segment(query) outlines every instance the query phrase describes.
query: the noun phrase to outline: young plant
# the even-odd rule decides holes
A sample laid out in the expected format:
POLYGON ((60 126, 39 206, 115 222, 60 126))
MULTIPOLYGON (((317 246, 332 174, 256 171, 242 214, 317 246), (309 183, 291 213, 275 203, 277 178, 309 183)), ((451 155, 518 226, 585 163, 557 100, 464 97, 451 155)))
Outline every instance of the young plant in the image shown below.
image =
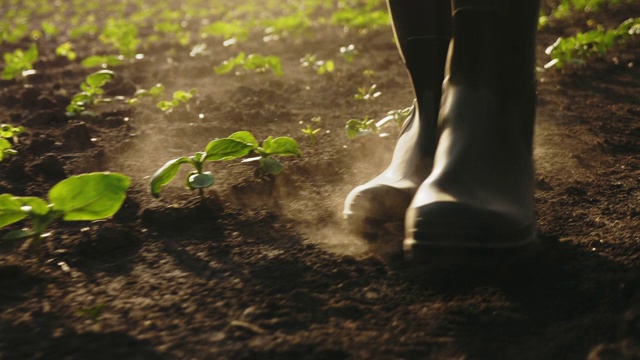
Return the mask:
MULTIPOLYGON (((321 122, 321 118, 319 117, 312 117, 311 121, 313 125, 309 124, 307 124, 307 126, 301 130, 307 136, 309 143, 314 147, 317 143, 317 137, 321 130, 322 129, 316 126, 319 126, 321 122)), ((302 120, 300 123, 302 124, 302 120)))
POLYGON ((186 181, 187 187, 192 190, 198 190, 200 198, 204 200, 204 189, 210 187, 215 183, 215 179, 211 172, 204 170, 205 163, 209 161, 230 160, 244 156, 252 150, 251 146, 242 141, 228 138, 223 138, 211 141, 202 152, 198 152, 192 156, 173 159, 164 164, 161 168, 157 170, 151 179, 150 184, 151 195, 156 198, 160 197, 160 192, 163 187, 173 180, 182 164, 189 164, 195 169, 188 174, 186 181))
POLYGON ((86 113, 87 107, 94 105, 101 102, 109 102, 111 99, 103 99, 102 94, 104 93, 103 86, 115 77, 115 72, 108 70, 100 70, 87 76, 86 80, 80 86, 82 91, 74 95, 70 103, 66 109, 67 113, 72 116, 86 113))
POLYGON ((355 57, 358 55, 358 51, 355 49, 355 45, 353 44, 349 44, 351 45, 340 47, 339 51, 341 56, 348 62, 350 63, 354 61, 355 57))
POLYGON ((299 145, 295 139, 286 136, 274 138, 270 136, 263 141, 261 145, 249 131, 238 131, 227 138, 239 141, 249 146, 251 151, 258 156, 246 159, 242 161, 243 163, 258 162, 259 167, 263 174, 276 175, 280 173, 284 168, 282 164, 271 157, 273 156, 302 156, 299 145))
MULTIPOLYGON (((179 90, 173 93, 173 98, 169 101, 161 101, 156 104, 158 108, 166 113, 170 113, 172 111, 182 103, 186 103, 197 93, 196 89, 192 89, 189 91, 179 90)), ((160 89, 155 90, 160 92, 164 90, 164 88, 160 89)))
POLYGON ((109 18, 106 23, 104 28, 99 38, 104 43, 113 45, 119 52, 119 54, 128 59, 133 59, 136 55, 138 45, 141 41, 138 36, 138 29, 135 24, 123 19, 117 19, 109 18))
POLYGON ((364 119, 356 119, 356 118, 348 120, 345 127, 346 133, 348 138, 352 140, 357 137, 366 135, 372 133, 379 133, 379 129, 374 119, 370 119, 366 115, 364 119))
POLYGON ((373 70, 365 70, 363 73, 365 77, 369 80, 370 86, 365 85, 358 88, 358 93, 354 95, 354 99, 361 101, 367 101, 372 100, 378 97, 382 94, 380 91, 377 91, 377 84, 373 83, 373 79, 372 78, 374 73, 373 70))
POLYGON ((307 54, 302 58, 300 60, 302 67, 310 67, 317 71, 317 75, 322 75, 333 72, 335 69, 335 64, 333 60, 318 60, 317 55, 313 54, 307 54))
POLYGON ((150 97, 151 98, 157 98, 164 93, 165 87, 159 83, 148 89, 138 89, 134 94, 132 98, 127 101, 131 104, 138 104, 141 99, 150 97))
MULTIPOLYGON (((269 56, 263 56, 256 54, 252 54, 246 55, 243 51, 240 54, 225 61, 218 66, 214 67, 215 74, 226 74, 238 68, 243 68, 244 70, 259 73, 265 73, 269 71, 278 76, 283 76, 283 71, 280 57, 271 55, 269 56)), ((242 72, 236 71, 235 75, 242 75, 242 72)))
POLYGON ((48 193, 47 200, 36 197, 22 197, 5 194, 0 195, 0 229, 28 217, 32 222, 32 228, 12 231, 4 235, 1 239, 6 240, 29 240, 31 248, 39 251, 42 240, 47 236, 45 232, 48 226, 56 220, 71 221, 91 221, 111 217, 119 210, 126 197, 126 192, 130 184, 130 178, 122 174, 105 172, 96 172, 69 177, 53 186, 48 193))
POLYGON ((5 64, 1 77, 5 80, 10 80, 15 78, 20 75, 24 76, 33 71, 33 65, 36 61, 38 57, 38 51, 36 43, 32 43, 27 50, 18 49, 13 52, 7 52, 3 54, 3 57, 5 64))
POLYGON ((8 140, 12 140, 14 144, 18 142, 18 137, 16 136, 24 130, 23 126, 15 127, 8 124, 0 124, 0 162, 7 156, 12 155, 16 155, 17 151, 12 148, 12 143, 8 140))
POLYGON ((634 18, 626 20, 615 29, 607 30, 600 28, 583 33, 579 33, 572 37, 565 38, 559 37, 555 43, 547 48, 545 52, 553 59, 545 65, 544 68, 557 67, 562 67, 569 64, 578 65, 583 65, 586 59, 593 56, 604 55, 611 48, 629 39, 630 37, 640 35, 640 18, 634 18))
POLYGON ((73 49, 73 44, 70 42, 65 42, 57 47, 55 51, 55 52, 57 56, 66 57, 69 61, 73 61, 77 58, 77 54, 73 49))
POLYGON ((375 124, 379 128, 385 125, 390 122, 393 122, 400 126, 401 128, 404 122, 411 112, 412 107, 408 107, 403 109, 393 110, 388 111, 385 117, 384 117, 375 124))

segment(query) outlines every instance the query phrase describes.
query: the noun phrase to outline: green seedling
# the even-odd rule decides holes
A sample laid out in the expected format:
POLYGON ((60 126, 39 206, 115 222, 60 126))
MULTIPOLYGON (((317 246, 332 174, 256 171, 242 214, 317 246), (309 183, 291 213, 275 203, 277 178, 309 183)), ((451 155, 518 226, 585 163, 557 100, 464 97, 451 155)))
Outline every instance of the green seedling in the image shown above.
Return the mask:
POLYGON ((70 61, 74 61, 77 57, 77 55, 75 51, 73 51, 73 44, 69 42, 65 42, 57 47, 55 51, 56 55, 58 56, 65 57, 70 61))
POLYGON ((72 176, 54 185, 48 193, 47 200, 36 197, 22 197, 5 194, 0 195, 0 228, 17 222, 26 218, 30 219, 32 223, 32 228, 12 231, 1 237, 2 240, 30 240, 29 247, 39 252, 42 241, 47 235, 45 232, 50 224, 56 220, 69 221, 91 221, 111 217, 119 210, 126 197, 126 192, 130 184, 130 178, 120 173, 97 172, 72 176))
POLYGON ((206 38, 210 36, 222 37, 227 45, 248 39, 250 26, 245 21, 235 20, 233 21, 218 21, 205 26, 200 29, 201 38, 206 38))
MULTIPOLYGON (((307 137, 308 140, 311 145, 314 146, 317 144, 317 137, 321 130, 322 129, 316 126, 319 126, 321 122, 321 118, 319 117, 315 117, 311 119, 312 124, 307 124, 307 126, 301 130, 307 137)), ((300 123, 302 124, 302 120, 300 123)))
POLYGON ((1 77, 5 80, 10 80, 15 78, 20 75, 25 76, 34 73, 33 66, 38 57, 38 51, 36 43, 32 43, 27 50, 18 49, 13 52, 7 52, 3 54, 3 57, 5 64, 1 77))
MULTIPOLYGON (((215 74, 226 74, 232 72, 237 68, 241 68, 247 71, 259 73, 265 73, 269 71, 278 76, 283 76, 283 71, 280 57, 276 56, 263 56, 256 54, 251 54, 247 55, 242 51, 238 56, 230 58, 214 68, 215 74)), ((235 75, 242 75, 242 72, 236 71, 235 75)))
POLYGON ((201 199, 204 199, 204 189, 210 187, 215 183, 215 179, 211 172, 204 170, 205 163, 209 161, 232 160, 246 155, 251 152, 252 147, 243 141, 229 138, 224 138, 211 141, 206 147, 203 152, 198 152, 192 156, 173 159, 164 164, 151 178, 150 185, 151 195, 156 198, 160 197, 160 192, 163 186, 164 186, 173 180, 182 164, 189 164, 195 169, 188 174, 186 181, 187 187, 192 190, 198 190, 201 199))
POLYGON ((273 156, 301 156, 299 145, 295 139, 286 136, 274 138, 271 135, 260 144, 250 132, 246 131, 238 131, 227 138, 239 141, 249 146, 254 153, 259 156, 246 159, 242 161, 243 163, 258 162, 260 170, 266 175, 276 175, 282 172, 284 168, 282 164, 271 157, 273 156))
POLYGON ((378 2, 370 2, 364 7, 356 7, 346 6, 333 13, 331 17, 331 23, 344 26, 346 28, 352 28, 357 30, 360 32, 365 32, 369 30, 388 26, 390 23, 390 18, 387 11, 380 9, 374 9, 378 2))
POLYGON ((367 88, 366 86, 360 87, 358 89, 358 93, 354 95, 354 99, 357 100, 362 101, 366 101, 373 100, 378 97, 382 94, 380 91, 377 91, 377 84, 373 84, 367 88))
POLYGON ((366 115, 364 119, 356 119, 356 118, 348 120, 345 127, 346 133, 348 138, 352 140, 358 137, 367 135, 372 133, 379 134, 379 129, 374 119, 370 119, 366 115))
POLYGON ((349 44, 351 45, 340 47, 339 51, 341 56, 346 61, 350 63, 354 61, 355 57, 358 55, 358 51, 355 49, 355 45, 353 44, 349 44))
POLYGON ((358 93, 354 95, 354 100, 365 101, 374 100, 382 94, 380 91, 377 91, 377 84, 373 83, 373 77, 375 71, 368 69, 363 72, 363 74, 368 80, 371 85, 365 85, 358 88, 358 93))
POLYGON ((629 39, 630 37, 640 35, 640 18, 632 18, 620 24, 617 29, 607 30, 601 28, 577 34, 573 37, 565 38, 559 37, 555 43, 547 48, 545 52, 553 59, 545 65, 544 68, 549 68, 554 66, 561 67, 568 65, 583 65, 589 57, 605 55, 609 49, 629 39))
POLYGON ((179 106, 182 103, 186 103, 197 93, 196 89, 192 89, 189 91, 179 90, 173 93, 172 100, 168 101, 161 101, 156 104, 158 108, 166 113, 169 113, 179 106))
POLYGON ((291 35, 305 34, 311 27, 311 21, 309 18, 309 11, 296 11, 287 15, 263 20, 261 25, 264 26, 266 36, 262 39, 265 41, 277 40, 277 39, 291 35))
POLYGON ((42 32, 49 38, 51 38, 57 36, 59 32, 59 30, 55 25, 55 24, 51 22, 43 21, 41 24, 42 32))
POLYGON ((84 113, 89 114, 87 111, 87 107, 103 102, 109 102, 112 100, 102 98, 102 94, 104 93, 103 86, 115 77, 115 72, 108 70, 100 70, 87 76, 86 80, 80 85, 82 91, 74 95, 70 103, 66 109, 67 113, 71 116, 82 114, 84 113))
POLYGON ((385 117, 384 117, 376 123, 376 127, 380 128, 391 122, 395 123, 401 127, 406 119, 409 115, 411 113, 412 107, 408 107, 403 109, 393 110, 387 112, 385 117))
POLYGON ((113 45, 119 52, 119 54, 128 59, 133 59, 136 55, 138 46, 141 41, 138 36, 138 29, 135 24, 132 23, 123 19, 117 19, 109 18, 107 21, 99 38, 103 43, 113 45))
POLYGON ((164 93, 165 87, 159 83, 148 89, 138 89, 134 94, 132 98, 127 101, 131 104, 135 104, 139 103, 141 99, 146 98, 152 98, 156 99, 164 93))
POLYGON ((103 67, 107 67, 118 66, 122 64, 124 60, 124 56, 120 55, 94 55, 86 58, 82 60, 81 65, 86 68, 103 67))
POLYGON ((15 127, 8 124, 0 124, 0 162, 7 156, 14 155, 18 154, 16 150, 12 149, 12 144, 9 140, 13 141, 14 144, 18 142, 18 137, 16 136, 24 130, 23 126, 15 127))
POLYGON ((317 71, 317 75, 322 75, 333 72, 335 69, 335 64, 333 60, 318 60, 317 55, 313 54, 306 54, 305 57, 301 58, 300 61, 302 67, 310 67, 317 71))

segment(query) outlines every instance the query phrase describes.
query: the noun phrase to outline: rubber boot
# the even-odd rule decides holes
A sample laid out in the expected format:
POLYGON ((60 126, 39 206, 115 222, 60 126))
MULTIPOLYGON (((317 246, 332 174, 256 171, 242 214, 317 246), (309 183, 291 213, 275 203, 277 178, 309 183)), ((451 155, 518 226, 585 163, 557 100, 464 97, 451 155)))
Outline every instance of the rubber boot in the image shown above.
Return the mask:
POLYGON ((343 214, 351 230, 369 240, 374 240, 387 226, 396 227, 402 237, 405 213, 418 187, 429 173, 437 141, 436 129, 447 50, 450 39, 450 30, 451 9, 448 1, 402 0, 389 0, 388 4, 394 23, 394 32, 401 55, 410 75, 416 97, 413 107, 404 124, 389 166, 379 175, 368 182, 353 189, 346 199, 343 214))
POLYGON ((532 145, 535 111, 535 37, 539 0, 521 0, 491 1, 482 0, 463 1, 453 0, 453 34, 447 62, 447 75, 443 84, 443 98, 438 121, 441 132, 431 173, 415 194, 406 216, 404 250, 409 257, 415 259, 426 257, 437 249, 497 249, 520 248, 535 242, 536 236, 534 213, 534 170, 532 156, 532 145))

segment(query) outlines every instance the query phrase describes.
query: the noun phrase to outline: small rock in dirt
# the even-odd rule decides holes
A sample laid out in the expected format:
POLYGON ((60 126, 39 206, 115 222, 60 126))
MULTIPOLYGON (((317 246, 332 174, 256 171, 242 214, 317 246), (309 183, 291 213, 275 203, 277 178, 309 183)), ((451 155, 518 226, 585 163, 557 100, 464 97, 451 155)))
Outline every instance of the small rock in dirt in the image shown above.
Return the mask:
POLYGON ((1 104, 8 107, 12 107, 16 106, 20 104, 20 99, 16 96, 12 94, 8 94, 0 98, 1 100, 1 104))
POLYGON ((6 174, 4 174, 6 178, 12 181, 17 182, 27 182, 30 178, 26 171, 26 167, 24 159, 19 157, 14 157, 9 164, 6 174))
POLYGON ((84 122, 73 123, 68 129, 66 129, 63 134, 63 144, 66 149, 74 151, 75 150, 83 150, 91 147, 95 144, 91 141, 91 136, 89 130, 87 126, 84 122))
POLYGON ((79 242, 78 247, 80 252, 85 255, 95 257, 100 257, 118 251, 131 250, 139 247, 139 240, 137 235, 134 230, 115 225, 106 225, 97 229, 88 236, 84 238, 79 242))
POLYGON ((58 107, 54 100, 51 97, 42 95, 42 96, 38 97, 37 103, 37 107, 40 109, 45 110, 54 108, 58 107))
POLYGON ((27 127, 34 127, 52 125, 57 124, 61 124, 67 121, 67 117, 63 110, 59 109, 53 109, 49 110, 42 110, 37 112, 25 120, 24 125, 27 127))
POLYGON ((66 172, 62 163, 54 154, 47 154, 38 161, 33 164, 30 168, 29 171, 33 176, 38 177, 39 175, 47 179, 61 179, 66 177, 66 172))
POLYGON ((26 107, 33 107, 37 106, 38 100, 38 98, 42 95, 41 91, 34 87, 26 87, 20 94, 20 98, 23 106, 26 107))
POLYGON ((38 135, 34 132, 33 137, 27 147, 27 151, 35 155, 38 155, 51 150, 51 148, 55 146, 55 140, 43 134, 38 135))

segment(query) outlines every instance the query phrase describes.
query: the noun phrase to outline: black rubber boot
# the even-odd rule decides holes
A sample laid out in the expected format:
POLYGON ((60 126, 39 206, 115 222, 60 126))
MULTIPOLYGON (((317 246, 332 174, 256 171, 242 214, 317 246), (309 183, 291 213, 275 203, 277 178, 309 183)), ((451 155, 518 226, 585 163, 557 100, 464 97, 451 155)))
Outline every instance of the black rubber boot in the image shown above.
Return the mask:
POLYGON ((370 240, 375 240, 384 229, 395 228, 402 237, 405 212, 418 187, 429 173, 437 140, 436 129, 447 50, 449 45, 451 11, 449 2, 440 0, 389 0, 388 4, 394 23, 394 31, 400 52, 409 72, 416 96, 413 108, 405 122, 390 164, 381 174, 368 182, 355 188, 346 198, 343 214, 352 231, 370 240))
POLYGON ((438 122, 441 133, 436 152, 432 172, 415 194, 406 216, 405 254, 414 259, 426 257, 436 249, 499 249, 520 248, 535 242, 536 236, 534 213, 534 172, 532 156, 532 144, 535 113, 535 39, 539 0, 517 0, 493 1, 481 0, 463 1, 453 0, 453 36, 447 63, 447 76, 443 85, 443 98, 438 122))

